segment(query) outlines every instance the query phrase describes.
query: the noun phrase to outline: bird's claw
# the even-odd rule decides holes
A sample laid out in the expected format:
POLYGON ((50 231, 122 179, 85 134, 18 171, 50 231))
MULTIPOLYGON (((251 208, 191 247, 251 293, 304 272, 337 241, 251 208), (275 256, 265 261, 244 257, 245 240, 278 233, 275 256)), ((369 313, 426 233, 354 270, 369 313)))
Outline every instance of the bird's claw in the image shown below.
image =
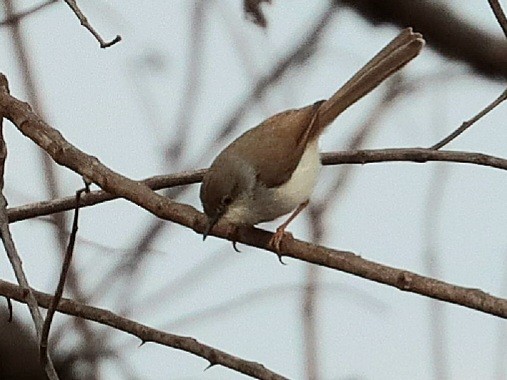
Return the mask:
POLYGON ((286 232, 284 228, 283 228, 278 227, 276 231, 272 236, 269 242, 269 244, 273 249, 278 256, 278 258, 281 264, 286 265, 288 265, 282 260, 283 254, 282 256, 281 244, 284 238, 288 237, 289 238, 293 238, 292 234, 288 232, 286 232))

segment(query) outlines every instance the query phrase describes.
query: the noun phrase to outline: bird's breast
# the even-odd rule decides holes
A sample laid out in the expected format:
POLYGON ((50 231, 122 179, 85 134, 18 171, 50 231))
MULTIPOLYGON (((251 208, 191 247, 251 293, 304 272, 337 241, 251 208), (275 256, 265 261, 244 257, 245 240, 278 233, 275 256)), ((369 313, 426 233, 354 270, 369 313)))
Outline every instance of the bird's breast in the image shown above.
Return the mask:
POLYGON ((288 181, 275 190, 275 201, 290 209, 284 213, 290 212, 300 204, 309 199, 314 189, 321 166, 317 138, 315 140, 309 143, 306 148, 297 167, 288 181))
MULTIPOLYGON (((258 184, 253 190, 252 194, 245 194, 230 206, 224 218, 233 223, 240 224, 254 225, 259 223, 273 220, 292 211, 300 204, 308 200, 315 186, 318 175, 321 167, 317 140, 309 143, 299 163, 288 181, 278 187, 272 188, 268 188, 262 184, 258 184)), ((275 161, 272 165, 276 165, 275 161)))

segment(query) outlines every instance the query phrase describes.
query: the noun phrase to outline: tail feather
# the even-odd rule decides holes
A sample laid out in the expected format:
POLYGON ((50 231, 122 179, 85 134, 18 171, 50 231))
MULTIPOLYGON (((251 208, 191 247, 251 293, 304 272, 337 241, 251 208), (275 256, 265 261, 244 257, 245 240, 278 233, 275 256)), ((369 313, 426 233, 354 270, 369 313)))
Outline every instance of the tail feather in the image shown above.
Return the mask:
POLYGON ((314 136, 318 136, 324 128, 332 122, 336 117, 361 98, 366 95, 386 79, 400 69, 419 54, 425 42, 421 34, 413 32, 411 28, 406 28, 377 54, 332 96, 320 106, 316 120, 313 124, 309 134, 310 139, 314 136))

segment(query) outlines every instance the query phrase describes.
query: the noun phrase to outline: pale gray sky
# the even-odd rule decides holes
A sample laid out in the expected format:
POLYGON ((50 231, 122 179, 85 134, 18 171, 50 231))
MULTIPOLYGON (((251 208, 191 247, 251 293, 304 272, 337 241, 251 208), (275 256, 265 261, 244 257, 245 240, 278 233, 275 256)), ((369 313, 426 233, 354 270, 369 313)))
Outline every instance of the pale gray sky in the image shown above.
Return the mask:
MULTIPOLYGON (((177 136, 177 122, 187 81, 192 1, 97 1, 79 2, 91 22, 106 40, 120 33, 124 41, 103 51, 64 4, 56 4, 22 23, 36 77, 50 124, 59 129, 69 141, 122 174, 136 179, 170 172, 164 157, 166 145, 177 136), (148 58, 155 59, 154 67, 144 63, 148 58)), ((239 255, 224 241, 212 238, 203 243, 201 237, 189 229, 167 224, 152 248, 156 250, 144 263, 127 298, 120 296, 124 282, 111 277, 97 305, 169 332, 191 336, 202 342, 267 367, 290 378, 304 379, 301 309, 301 291, 284 285, 304 284, 305 264, 287 258, 287 266, 281 266, 275 256, 243 245, 239 255), (163 299, 138 308, 144 298, 215 256, 214 264, 183 290, 168 291, 163 299), (185 322, 182 318, 249 293, 272 288, 271 294, 216 315, 185 322)), ((443 170, 445 184, 441 210, 432 221, 442 280, 506 297, 507 211, 506 195, 507 177, 502 171, 475 166, 398 163, 357 166, 345 193, 329 207, 326 217, 325 246, 353 251, 370 260, 427 275, 423 258, 427 199, 435 171, 443 170)), ((432 379, 428 299, 331 270, 321 270, 322 291, 318 299, 319 362, 322 379, 432 379)), ((178 170, 207 166, 213 157, 199 158, 227 117, 249 92, 255 78, 265 72, 296 44, 326 7, 327 1, 276 1, 265 10, 270 25, 265 31, 245 21, 239 1, 213 1, 206 9, 200 84, 189 131, 190 145, 178 170), (242 49, 236 48, 234 37, 241 41, 242 49)), ((428 77, 386 113, 366 147, 400 147, 429 146, 479 111, 503 90, 502 85, 469 74, 465 66, 439 58, 429 47, 403 71, 410 78, 428 77), (438 73, 446 73, 437 80, 430 78, 438 73)), ((274 112, 311 103, 331 94, 398 32, 394 27, 372 27, 351 11, 338 11, 317 52, 305 65, 292 71, 255 107, 251 109, 228 141, 274 112)), ((450 374, 455 379, 500 379, 495 371, 500 319, 453 305, 444 305, 445 338, 450 374)), ((187 353, 149 343, 138 349, 139 341, 123 333, 112 332, 112 345, 123 345, 119 352, 137 379, 237 379, 243 376, 218 366, 204 372, 207 362, 187 353)), ((112 247, 129 249, 155 218, 123 200, 82 210, 79 237, 112 247)), ((11 225, 32 286, 52 293, 58 277, 59 265, 51 227, 43 221, 34 220, 11 225)), ((38 149, 8 124, 5 131, 9 152, 6 174, 6 196, 12 206, 45 199, 38 149)), ((500 107, 450 145, 449 149, 476 151, 506 157, 505 105, 500 107)), ((85 289, 91 291, 128 252, 106 252, 82 242, 77 245, 73 266, 81 273, 85 289)), ((322 151, 340 150, 386 91, 384 86, 338 119, 321 140, 322 151)), ((26 99, 7 28, 0 29, 0 68, 9 78, 13 95, 26 99)), ((455 9, 480 27, 501 34, 486 1, 449 1, 455 9)), ((62 167, 59 172, 65 195, 71 195, 81 184, 78 176, 62 167)), ((324 167, 314 198, 319 198, 341 167, 324 167)), ((111 360, 100 369, 104 379, 129 378, 111 360)), ((308 238, 307 218, 300 218, 289 228, 297 238, 308 238)), ((200 209, 198 186, 194 186, 180 199, 200 209)), ((0 278, 15 280, 5 255, 0 255, 0 278)), ((71 351, 78 342, 75 333, 64 337, 64 348, 71 351)), ((24 305, 15 304, 15 314, 27 316, 24 305)), ((56 327, 69 319, 56 315, 56 327)), ((262 226, 272 230, 277 222, 262 226)))

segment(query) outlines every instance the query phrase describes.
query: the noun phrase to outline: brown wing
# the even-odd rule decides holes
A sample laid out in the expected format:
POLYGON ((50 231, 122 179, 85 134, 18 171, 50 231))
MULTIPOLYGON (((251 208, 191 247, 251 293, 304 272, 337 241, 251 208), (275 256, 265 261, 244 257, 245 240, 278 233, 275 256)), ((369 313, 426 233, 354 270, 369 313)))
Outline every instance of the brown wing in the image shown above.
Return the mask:
POLYGON ((285 111, 272 116, 256 127, 246 132, 231 144, 226 150, 242 152, 242 156, 251 162, 255 162, 254 166, 258 175, 257 179, 269 187, 279 186, 288 180, 298 164, 308 140, 308 134, 316 113, 323 101, 303 108, 285 111))

